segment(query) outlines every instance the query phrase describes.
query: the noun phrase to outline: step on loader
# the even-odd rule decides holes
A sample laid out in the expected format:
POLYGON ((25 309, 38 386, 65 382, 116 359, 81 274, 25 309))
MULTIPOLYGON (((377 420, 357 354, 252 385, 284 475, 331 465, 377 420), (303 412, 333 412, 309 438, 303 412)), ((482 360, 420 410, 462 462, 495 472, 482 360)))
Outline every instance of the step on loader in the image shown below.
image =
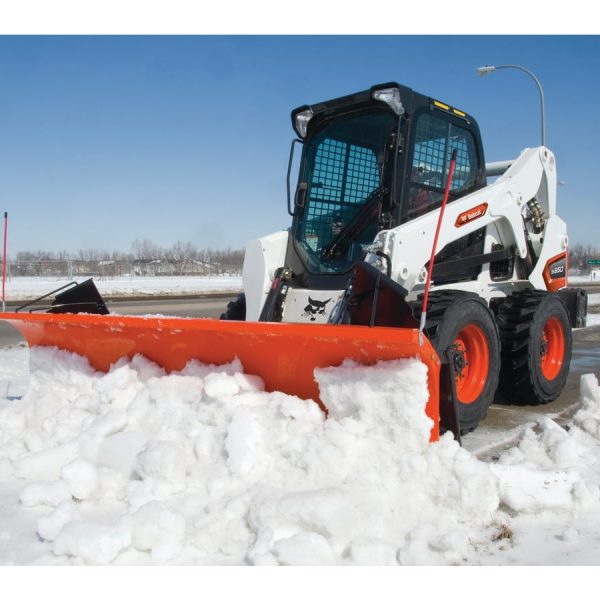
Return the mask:
POLYGON ((350 95, 292 110, 291 117, 296 138, 292 141, 288 169, 288 206, 291 228, 248 242, 243 269, 243 294, 229 305, 220 320, 107 315, 106 307, 90 284, 60 293, 45 313, 34 308, 1 315, 19 329, 31 345, 51 345, 86 356, 96 369, 106 370, 121 357, 141 353, 169 370, 180 369, 192 358, 216 365, 239 358, 247 372, 262 376, 268 390, 279 390, 319 402, 314 368, 337 365, 347 358, 364 363, 418 356, 428 367, 429 401, 425 410, 433 421, 431 440, 437 440, 440 431, 452 430, 457 438, 478 426, 495 397, 514 403, 539 404, 557 399, 565 383, 571 359, 571 328, 584 326, 588 300, 584 291, 567 287, 568 240, 566 226, 556 213, 556 161, 547 147, 525 148, 515 160, 486 164, 478 124, 470 114, 393 82, 350 95), (293 165, 299 162, 296 189, 291 189, 293 165))

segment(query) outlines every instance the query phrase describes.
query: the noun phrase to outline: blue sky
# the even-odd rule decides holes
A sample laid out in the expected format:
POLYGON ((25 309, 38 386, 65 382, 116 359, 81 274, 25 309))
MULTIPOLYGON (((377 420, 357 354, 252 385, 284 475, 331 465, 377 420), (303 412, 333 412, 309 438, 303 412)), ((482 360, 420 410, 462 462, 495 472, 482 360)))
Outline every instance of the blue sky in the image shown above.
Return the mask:
POLYGON ((76 251, 81 248, 129 251, 132 240, 147 238, 164 247, 182 239, 203 247, 243 247, 248 239, 287 227, 289 220, 286 209, 285 180, 292 131, 289 116, 291 108, 368 88, 373 84, 394 80, 465 110, 479 121, 487 161, 514 158, 522 148, 540 144, 539 95, 532 80, 519 71, 504 70, 479 79, 475 67, 486 64, 520 64, 534 71, 544 86, 547 116, 547 145, 556 153, 559 177, 566 184, 559 188, 559 213, 567 222, 572 243, 600 244, 598 237, 599 192, 596 180, 599 161, 600 37, 566 36, 400 36, 258 36, 0 37, 0 211, 10 212, 9 254, 28 249, 76 251))

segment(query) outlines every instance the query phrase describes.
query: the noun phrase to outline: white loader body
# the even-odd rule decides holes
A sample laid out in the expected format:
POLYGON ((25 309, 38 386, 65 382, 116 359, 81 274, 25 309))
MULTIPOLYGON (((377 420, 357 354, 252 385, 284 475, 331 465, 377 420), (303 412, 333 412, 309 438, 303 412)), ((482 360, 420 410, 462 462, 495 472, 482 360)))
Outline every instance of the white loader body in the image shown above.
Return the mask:
MULTIPOLYGON (((471 232, 486 227, 483 253, 492 251, 493 247, 514 248, 516 257, 525 258, 528 253, 528 240, 538 259, 527 279, 520 279, 516 268, 511 278, 502 281, 492 281, 489 264, 483 264, 478 279, 431 287, 435 289, 449 288, 474 292, 489 302, 491 298, 505 296, 522 289, 549 289, 548 271, 554 260, 564 259, 568 244, 566 225, 556 214, 556 163, 553 153, 544 146, 523 150, 502 175, 485 187, 449 203, 446 208, 438 242, 438 250, 471 232), (529 203, 534 198, 543 215, 543 228, 537 234, 532 226, 529 203)), ((382 252, 390 258, 391 278, 409 292, 408 299, 413 300, 423 291, 427 272, 425 266, 429 259, 440 208, 391 229, 379 231, 365 259, 385 273, 387 264, 376 252, 382 252)), ((246 320, 258 320, 273 282, 276 270, 284 265, 290 234, 286 231, 272 234, 248 243, 243 270, 243 279, 247 307, 246 320)), ((290 287, 286 292, 282 322, 327 322, 333 308, 345 290, 315 290, 290 287)), ((566 266, 560 265, 556 269, 566 271, 566 266)))

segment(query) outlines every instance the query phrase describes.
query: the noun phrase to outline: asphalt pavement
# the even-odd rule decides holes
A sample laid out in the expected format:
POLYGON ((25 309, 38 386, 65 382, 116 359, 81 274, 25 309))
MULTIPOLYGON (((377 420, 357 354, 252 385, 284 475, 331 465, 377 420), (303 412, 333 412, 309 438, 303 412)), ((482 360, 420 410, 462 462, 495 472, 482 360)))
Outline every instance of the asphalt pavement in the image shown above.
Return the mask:
MULTIPOLYGON (((188 297, 151 299, 133 299, 107 301, 107 307, 111 313, 126 315, 138 315, 155 314, 168 316, 218 318, 225 309, 228 302, 235 298, 235 296, 211 296, 212 297, 192 298, 188 297)), ((24 340, 20 334, 8 323, 0 320, 0 347, 14 345, 24 340)))

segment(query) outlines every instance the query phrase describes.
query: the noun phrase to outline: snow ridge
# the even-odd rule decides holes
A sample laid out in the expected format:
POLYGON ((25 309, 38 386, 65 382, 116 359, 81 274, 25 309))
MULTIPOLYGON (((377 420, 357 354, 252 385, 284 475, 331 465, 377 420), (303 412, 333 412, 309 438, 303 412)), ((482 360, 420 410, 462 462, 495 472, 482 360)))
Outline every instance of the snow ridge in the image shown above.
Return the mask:
POLYGON ((266 393, 260 378, 245 374, 239 361, 218 368, 192 361, 180 372, 168 374, 141 356, 118 362, 107 375, 95 372, 82 358, 54 349, 33 348, 29 387, 20 401, 0 401, 0 477, 8 484, 1 500, 7 509, 0 519, 0 564, 95 564, 412 565, 534 563, 523 554, 533 543, 531 523, 544 524, 535 534, 551 541, 542 560, 549 560, 580 539, 576 519, 596 519, 599 511, 600 390, 594 376, 584 376, 582 386, 583 405, 568 432, 546 418, 525 432, 516 447, 504 453, 495 464, 481 462, 446 435, 436 445, 428 442, 431 421, 423 412, 427 400, 426 367, 414 359, 386 362, 368 368, 351 363, 314 372, 330 416, 326 418, 316 404, 277 392, 266 393), (17 550, 6 550, 17 527, 21 532, 17 550))

